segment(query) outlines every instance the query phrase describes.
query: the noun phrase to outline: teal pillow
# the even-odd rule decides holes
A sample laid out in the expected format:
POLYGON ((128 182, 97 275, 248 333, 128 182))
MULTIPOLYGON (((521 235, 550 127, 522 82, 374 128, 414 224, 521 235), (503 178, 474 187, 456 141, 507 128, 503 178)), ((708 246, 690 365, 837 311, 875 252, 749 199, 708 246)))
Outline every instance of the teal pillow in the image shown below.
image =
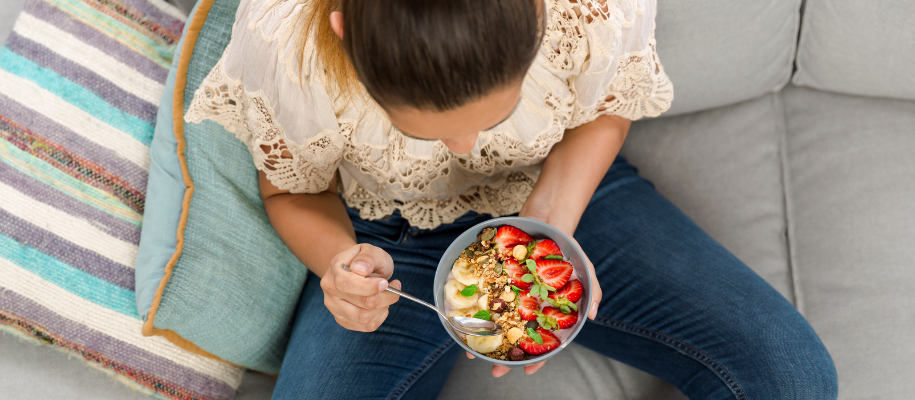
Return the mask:
MULTIPOLYGON (((146 316, 143 334, 160 335, 189 350, 263 372, 278 373, 298 299, 308 271, 286 247, 270 224, 260 199, 256 170, 246 146, 214 121, 185 125, 180 116, 172 115, 173 129, 156 130, 152 152, 146 212, 157 219, 144 224, 137 265, 137 292, 140 314, 146 316), (186 169, 181 167, 180 158, 186 162, 186 169)), ((182 55, 175 69, 175 103, 184 114, 197 88, 221 56, 229 41, 239 0, 200 0, 189 24, 182 55)), ((162 110, 173 106, 163 103, 162 110)))

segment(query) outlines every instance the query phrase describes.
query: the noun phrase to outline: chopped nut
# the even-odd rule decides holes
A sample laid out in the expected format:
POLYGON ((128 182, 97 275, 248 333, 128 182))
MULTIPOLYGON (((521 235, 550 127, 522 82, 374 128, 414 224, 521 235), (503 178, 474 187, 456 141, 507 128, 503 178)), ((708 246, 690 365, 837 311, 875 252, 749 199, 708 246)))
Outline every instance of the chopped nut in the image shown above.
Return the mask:
POLYGON ((522 330, 516 327, 513 327, 506 332, 506 338, 513 344, 517 342, 523 335, 523 334, 522 330))
POLYGON ((517 347, 514 347, 508 351, 508 358, 513 361, 519 361, 523 360, 525 354, 523 350, 517 347))
POLYGON ((523 245, 518 245, 513 248, 512 253, 513 257, 520 261, 521 260, 525 258, 527 254, 527 247, 523 245))
POLYGON ((506 302, 511 302, 515 299, 516 295, 513 291, 510 290, 504 293, 499 297, 506 302))
POLYGON ((499 298, 498 298, 491 300, 489 304, 489 308, 494 312, 500 313, 505 311, 506 307, 506 303, 503 299, 499 298))

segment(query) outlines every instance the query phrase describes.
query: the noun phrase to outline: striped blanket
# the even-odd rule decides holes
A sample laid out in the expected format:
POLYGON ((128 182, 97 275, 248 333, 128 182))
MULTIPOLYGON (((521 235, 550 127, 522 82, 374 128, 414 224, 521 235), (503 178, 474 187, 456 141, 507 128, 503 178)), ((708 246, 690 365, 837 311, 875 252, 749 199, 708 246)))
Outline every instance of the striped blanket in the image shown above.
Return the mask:
POLYGON ((0 54, 0 329, 62 348, 156 396, 171 399, 231 399, 240 382, 242 369, 181 350, 161 337, 142 337, 134 290, 134 268, 144 205, 150 146, 159 100, 184 23, 183 16, 161 0, 28 0, 0 54))

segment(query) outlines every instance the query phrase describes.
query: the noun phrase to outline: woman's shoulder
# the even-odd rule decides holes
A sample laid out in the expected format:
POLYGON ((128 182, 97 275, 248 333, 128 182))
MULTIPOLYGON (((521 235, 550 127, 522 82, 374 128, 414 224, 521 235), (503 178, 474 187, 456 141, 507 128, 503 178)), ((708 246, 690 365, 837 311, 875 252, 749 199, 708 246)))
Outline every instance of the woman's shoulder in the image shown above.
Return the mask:
MULTIPOLYGON (((620 52, 630 51, 634 48, 647 48, 655 26, 656 0, 547 0, 549 13, 543 51, 557 53, 568 53, 570 57, 576 58, 582 61, 593 56, 606 56, 612 59, 618 57, 620 52)), ((568 63, 576 60, 562 60, 568 63)))
POLYGON ((249 66, 258 65, 267 66, 274 65, 285 70, 287 76, 292 83, 301 84, 301 79, 311 79, 314 65, 315 52, 312 43, 307 40, 306 13, 313 0, 241 0, 233 27, 232 38, 225 55, 233 61, 249 66))

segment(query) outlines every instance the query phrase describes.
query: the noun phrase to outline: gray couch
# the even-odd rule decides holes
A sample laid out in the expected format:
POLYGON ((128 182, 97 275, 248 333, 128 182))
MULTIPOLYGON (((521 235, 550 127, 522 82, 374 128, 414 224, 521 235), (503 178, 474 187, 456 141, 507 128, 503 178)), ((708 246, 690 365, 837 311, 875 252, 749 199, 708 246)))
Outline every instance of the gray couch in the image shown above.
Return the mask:
MULTIPOLYGON (((915 140, 915 2, 905 0, 729 0, 659 1, 657 36, 661 60, 675 85, 675 106, 662 118, 635 123, 623 152, 660 191, 799 308, 814 327, 833 356, 839 374, 841 399, 904 399, 915 393, 915 348, 908 330, 915 327, 915 140)), ((494 398, 509 388, 520 398, 682 399, 678 390, 654 377, 572 344, 531 378, 516 370, 498 380, 491 378, 486 361, 459 358, 440 399, 494 398), (550 376, 563 370, 564 385, 550 376)), ((73 398, 124 399, 145 397, 48 348, 21 345, 11 337, 0 335, 0 393, 18 398, 68 399, 73 398)), ((269 398, 273 378, 247 373, 238 399, 269 398)), ((6 5, 0 9, 0 41, 16 12, 6 5)))

